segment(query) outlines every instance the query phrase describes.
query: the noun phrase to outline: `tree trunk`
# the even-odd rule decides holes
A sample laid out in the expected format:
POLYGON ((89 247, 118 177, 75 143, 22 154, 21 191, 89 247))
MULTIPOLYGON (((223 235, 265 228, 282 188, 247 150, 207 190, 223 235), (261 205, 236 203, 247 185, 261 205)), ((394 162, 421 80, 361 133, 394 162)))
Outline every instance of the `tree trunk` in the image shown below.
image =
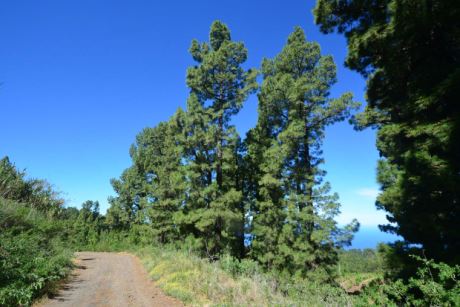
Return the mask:
MULTIPOLYGON (((305 204, 309 214, 313 216, 314 212, 313 195, 314 177, 310 151, 309 142, 309 130, 307 125, 306 125, 304 145, 304 162, 306 165, 306 171, 305 192, 307 199, 305 204)), ((314 226, 314 222, 307 222, 306 229, 308 233, 308 237, 310 242, 314 226)))
POLYGON ((223 179, 222 169, 223 159, 223 115, 220 115, 218 121, 218 135, 217 156, 216 177, 216 178, 219 189, 222 189, 223 179))

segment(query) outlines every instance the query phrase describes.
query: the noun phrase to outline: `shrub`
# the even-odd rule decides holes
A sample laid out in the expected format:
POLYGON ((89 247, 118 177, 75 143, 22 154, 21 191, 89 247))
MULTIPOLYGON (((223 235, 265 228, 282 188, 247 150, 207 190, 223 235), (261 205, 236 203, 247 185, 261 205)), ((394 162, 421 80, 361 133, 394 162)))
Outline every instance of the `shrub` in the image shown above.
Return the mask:
POLYGON ((432 260, 424 259, 418 256, 412 256, 421 264, 417 271, 416 276, 412 277, 407 281, 400 279, 393 283, 389 284, 386 290, 390 298, 397 302, 415 306, 460 306, 460 265, 451 266, 441 262, 437 263, 432 260))
POLYGON ((0 198, 0 306, 30 305, 33 299, 52 289, 53 285, 67 274, 71 267, 71 253, 64 245, 60 236, 63 231, 63 223, 55 220, 46 214, 28 206, 0 198))
POLYGON ((257 262, 251 259, 244 259, 240 260, 226 253, 219 261, 220 267, 226 272, 232 275, 233 277, 238 276, 252 276, 260 272, 261 270, 257 262))

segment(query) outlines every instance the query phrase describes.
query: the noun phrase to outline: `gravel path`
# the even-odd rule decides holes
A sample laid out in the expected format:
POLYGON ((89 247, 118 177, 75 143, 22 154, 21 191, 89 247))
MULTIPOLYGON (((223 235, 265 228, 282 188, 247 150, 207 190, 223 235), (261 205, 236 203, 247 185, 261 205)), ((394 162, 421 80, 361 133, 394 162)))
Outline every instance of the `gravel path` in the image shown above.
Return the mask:
POLYGON ((166 296, 159 288, 154 286, 153 282, 149 278, 147 273, 140 262, 135 256, 125 253, 108 253, 83 252, 75 254, 77 257, 76 262, 77 268, 72 274, 70 280, 64 284, 58 295, 53 298, 44 300, 36 305, 37 307, 72 306, 84 307, 87 306, 140 306, 184 306, 177 300, 166 296))

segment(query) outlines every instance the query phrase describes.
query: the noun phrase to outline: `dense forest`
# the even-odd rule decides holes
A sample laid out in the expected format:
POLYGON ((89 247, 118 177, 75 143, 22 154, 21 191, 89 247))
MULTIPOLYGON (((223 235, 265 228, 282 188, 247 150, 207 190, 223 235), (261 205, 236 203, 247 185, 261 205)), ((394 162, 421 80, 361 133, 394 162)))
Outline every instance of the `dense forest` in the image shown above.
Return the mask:
MULTIPOLYGON (((347 67, 360 73, 367 79, 366 105, 362 108, 350 92, 331 98, 330 89, 338 81, 333 57, 322 54, 318 43, 309 41, 300 26, 294 29, 277 55, 263 60, 259 68, 245 68, 248 52, 243 42, 233 41, 229 27, 219 20, 211 24, 208 42, 192 41, 189 52, 195 63, 185 73, 189 94, 185 109, 178 109, 168 120, 142 130, 129 150, 132 165, 111 182, 117 196, 109 199, 110 207, 105 215, 99 214, 99 202, 87 201, 78 209, 65 206, 59 194, 45 180, 31 179, 5 156, 0 163, 0 306, 29 305, 36 297, 56 291, 58 282, 72 269, 72 252, 80 250, 135 250, 156 263, 177 257, 176 261, 199 271, 215 265, 236 284, 255 277, 275 286, 261 289, 266 295, 252 304, 309 305, 359 305, 460 306, 460 233, 457 225, 460 221, 460 114, 454 95, 460 84, 460 5, 455 1, 372 1, 318 0, 314 12, 315 20, 323 33, 337 32, 345 35, 348 44, 347 67), (402 240, 389 244, 380 244, 377 250, 347 250, 360 225, 356 219, 341 227, 335 219, 340 212, 339 197, 325 178, 322 148, 326 127, 347 120, 357 130, 376 129, 380 158, 377 162, 377 180, 382 188, 375 205, 387 213, 388 225, 380 225, 381 230, 399 235, 402 240), (244 136, 239 135, 232 121, 250 95, 258 95, 258 123, 244 136)), ((169 291, 187 303, 205 304, 197 299, 203 289, 169 291)), ((208 290, 209 301, 218 304, 251 304, 230 296, 213 300, 208 290)), ((192 276, 186 275, 173 283, 194 284, 192 276)))

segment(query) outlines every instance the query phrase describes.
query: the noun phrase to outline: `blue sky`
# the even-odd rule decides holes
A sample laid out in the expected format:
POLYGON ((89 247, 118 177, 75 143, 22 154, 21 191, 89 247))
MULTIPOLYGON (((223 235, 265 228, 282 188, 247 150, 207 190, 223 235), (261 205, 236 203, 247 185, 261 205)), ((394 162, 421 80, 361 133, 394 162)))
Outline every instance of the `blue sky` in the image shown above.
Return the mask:
MULTIPOLYGON (((244 41, 249 51, 248 67, 258 67, 263 57, 272 57, 280 51, 291 31, 299 24, 305 31, 308 39, 321 43, 323 54, 332 54, 338 66, 338 84, 333 88, 332 97, 347 91, 353 92, 357 100, 364 101, 365 79, 343 66, 346 50, 345 38, 337 35, 322 35, 314 24, 311 12, 314 1, 263 1, 259 0, 189 1, 100 1, 48 0, 38 1, 6 0, 0 2, 0 36, 3 44, 0 52, 0 156, 8 155, 19 168, 26 168, 31 177, 46 178, 62 192, 69 205, 78 206, 87 199, 99 200, 104 211, 107 206, 107 197, 114 194, 108 180, 119 175, 130 163, 128 150, 136 135, 141 129, 167 119, 179 107, 184 107, 188 91, 185 82, 186 68, 194 63, 187 51, 192 39, 206 40, 211 22, 218 19, 228 24, 234 40, 244 41)), ((340 195, 343 206, 339 222, 344 223, 356 217, 364 227, 375 230, 377 224, 385 222, 384 213, 376 211, 374 202, 378 189, 375 179, 377 154, 375 147, 375 131, 355 132, 348 123, 341 123, 327 129, 324 151, 328 181, 340 195)), ((234 121, 239 131, 243 134, 256 123, 257 100, 252 96, 234 121)))

